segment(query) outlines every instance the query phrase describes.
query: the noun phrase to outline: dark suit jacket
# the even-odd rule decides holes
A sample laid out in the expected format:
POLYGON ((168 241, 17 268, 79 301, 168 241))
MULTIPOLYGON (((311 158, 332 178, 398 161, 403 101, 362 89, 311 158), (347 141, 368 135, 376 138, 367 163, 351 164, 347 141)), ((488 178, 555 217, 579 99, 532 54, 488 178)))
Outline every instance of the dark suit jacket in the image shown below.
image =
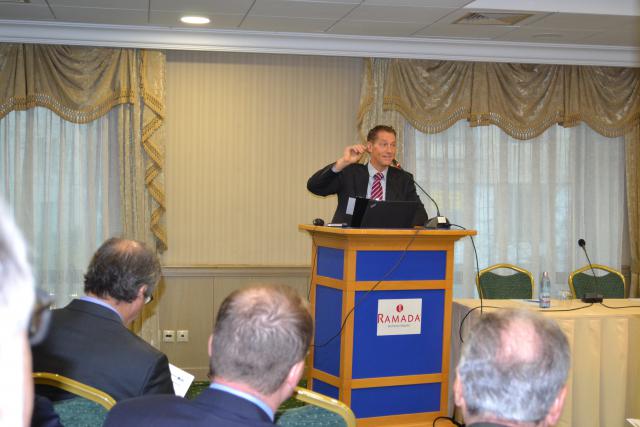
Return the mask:
POLYGON ((232 394, 220 390, 206 389, 197 397, 193 401, 174 396, 147 396, 121 402, 112 408, 103 427, 129 427, 145 426, 164 427, 200 427, 274 427, 267 414, 255 404, 232 394))
POLYGON ((56 412, 50 400, 42 396, 36 394, 34 397, 34 403, 31 422, 31 427, 62 427, 59 416, 56 412))
MULTIPOLYGON (((324 196, 337 194, 338 204, 332 222, 337 223, 350 223, 351 216, 345 213, 349 197, 366 197, 369 178, 367 166, 362 164, 351 164, 338 173, 332 172, 335 162, 320 170, 310 177, 307 183, 308 190, 317 195, 324 196)), ((428 218, 424 206, 418 197, 412 175, 406 171, 393 167, 388 167, 385 200, 396 201, 418 201, 419 205, 414 218, 414 225, 423 225, 428 218)))
MULTIPOLYGON (((50 331, 45 340, 37 346, 33 347, 33 370, 58 373, 94 387, 111 395, 116 401, 148 394, 174 393, 167 359, 165 355, 154 348, 125 327, 117 313, 95 303, 74 299, 68 306, 52 312, 50 331)), ((45 388, 38 387, 39 392, 54 401, 70 396, 45 388)))

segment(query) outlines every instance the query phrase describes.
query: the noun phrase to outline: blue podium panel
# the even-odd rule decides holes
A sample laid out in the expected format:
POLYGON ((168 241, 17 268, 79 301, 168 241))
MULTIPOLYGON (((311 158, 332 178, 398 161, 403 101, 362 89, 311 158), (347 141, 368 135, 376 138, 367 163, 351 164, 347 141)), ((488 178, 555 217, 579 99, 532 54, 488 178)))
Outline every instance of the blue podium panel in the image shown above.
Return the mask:
POLYGON ((344 251, 340 249, 325 247, 317 247, 317 275, 333 278, 339 280, 343 280, 344 262, 344 251))
POLYGON ((441 387, 440 383, 429 383, 423 384, 355 389, 352 390, 351 407, 357 418, 372 417, 429 412, 435 412, 440 410, 440 405, 441 387))
POLYGON ((415 280, 444 280, 446 276, 446 251, 440 250, 430 251, 358 251, 356 255, 356 281, 377 281, 381 280, 390 281, 415 280))
MULTIPOLYGON (((357 291, 355 297, 355 305, 353 355, 352 378, 369 378, 393 376, 442 373, 443 332, 444 318, 444 289, 431 289, 429 290, 412 290, 374 291, 368 294, 364 291, 357 291), (378 300, 421 299, 421 325, 419 334, 401 335, 377 335, 379 322, 393 322, 394 319, 380 319, 378 315, 378 300)), ((399 312, 397 320, 402 320, 399 312)))
POLYGON ((342 290, 331 288, 326 286, 316 285, 315 304, 315 314, 314 312, 315 325, 313 367, 335 376, 339 376, 340 368, 340 362, 341 340, 339 336, 334 337, 340 330, 341 324, 342 302, 342 290), (327 343, 332 337, 333 339, 327 343))
POLYGON ((339 399, 339 389, 336 387, 314 378, 312 390, 316 392, 320 393, 333 398, 337 400, 339 399))

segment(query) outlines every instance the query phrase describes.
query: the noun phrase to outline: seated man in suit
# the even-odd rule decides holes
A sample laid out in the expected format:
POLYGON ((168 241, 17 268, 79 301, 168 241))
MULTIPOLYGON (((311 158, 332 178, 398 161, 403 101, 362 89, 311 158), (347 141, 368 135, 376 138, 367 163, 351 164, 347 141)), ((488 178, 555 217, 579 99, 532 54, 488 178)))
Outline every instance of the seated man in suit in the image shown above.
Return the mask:
POLYGON ((0 364, 3 374, 0 390, 0 426, 28 426, 30 421, 33 401, 33 382, 31 376, 31 354, 28 340, 29 318, 34 302, 34 285, 32 273, 28 263, 27 246, 13 221, 0 202, 0 324, 0 364))
POLYGON ((312 321, 306 302, 291 288, 280 286, 254 286, 234 292, 223 301, 218 313, 213 333, 209 340, 210 367, 213 376, 211 386, 192 401, 173 396, 147 396, 118 403, 110 412, 105 423, 104 427, 150 426, 195 427, 199 426, 222 427, 268 426, 273 425, 274 413, 281 403, 290 396, 303 374, 304 362, 312 336, 312 321))
POLYGON ((358 144, 345 148, 343 155, 335 162, 321 169, 308 179, 307 186, 308 190, 316 195, 323 196, 337 194, 338 204, 332 220, 333 223, 350 223, 351 216, 346 213, 349 198, 362 197, 379 200, 400 201, 418 201, 418 207, 413 221, 414 225, 424 225, 427 219, 427 214, 424 207, 417 194, 413 178, 411 174, 397 167, 393 167, 396 153, 396 132, 391 126, 379 125, 371 129, 368 133, 366 146, 358 144), (358 163, 365 152, 369 153, 369 161, 366 165, 358 163))
MULTIPOLYGON (((156 255, 141 242, 116 238, 111 238, 104 243, 93 256, 85 276, 85 296, 74 300, 64 308, 53 311, 49 333, 42 343, 33 347, 33 358, 34 370, 57 373, 94 387, 107 393, 117 400, 148 394, 173 394, 173 386, 166 356, 141 339, 127 328, 152 298, 152 293, 160 277, 160 265, 156 255)), ((44 395, 54 400, 72 397, 49 389, 39 388, 44 395)))
POLYGON ((567 390, 566 384, 570 363, 570 352, 567 338, 554 321, 528 310, 502 310, 494 313, 485 314, 471 330, 468 338, 463 345, 461 357, 456 371, 457 375, 453 388, 456 405, 461 406, 466 426, 473 427, 503 426, 508 427, 542 427, 555 425, 560 417, 567 390))

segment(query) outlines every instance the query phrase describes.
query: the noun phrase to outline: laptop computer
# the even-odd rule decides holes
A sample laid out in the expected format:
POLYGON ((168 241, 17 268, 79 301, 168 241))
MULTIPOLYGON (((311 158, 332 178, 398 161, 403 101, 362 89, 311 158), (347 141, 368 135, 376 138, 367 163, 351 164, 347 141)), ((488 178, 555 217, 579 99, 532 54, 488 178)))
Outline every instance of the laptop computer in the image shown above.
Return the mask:
POLYGON ((356 198, 350 226, 357 228, 413 228, 413 221, 418 205, 418 201, 380 201, 360 197, 356 198))

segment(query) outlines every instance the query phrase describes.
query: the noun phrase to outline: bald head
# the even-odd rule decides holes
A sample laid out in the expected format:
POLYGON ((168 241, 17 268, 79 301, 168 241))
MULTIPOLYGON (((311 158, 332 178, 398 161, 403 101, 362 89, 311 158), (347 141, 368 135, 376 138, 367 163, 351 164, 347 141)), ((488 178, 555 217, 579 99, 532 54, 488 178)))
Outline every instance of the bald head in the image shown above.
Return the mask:
POLYGON ((143 285, 147 286, 146 294, 150 296, 158 281, 161 273, 160 264, 155 254, 142 243, 138 241, 118 238, 111 238, 104 242, 93 256, 85 276, 85 292, 95 295, 101 298, 111 298, 117 301, 129 303, 136 299, 139 290, 143 285))
POLYGON ((255 286, 233 292, 225 299, 220 308, 213 333, 211 367, 214 376, 232 382, 246 384, 261 394, 268 395, 274 393, 282 384, 294 365, 304 360, 310 344, 312 332, 312 319, 306 303, 294 289, 283 286, 255 286))
POLYGON ((528 310, 502 310, 492 313, 485 314, 471 330, 469 338, 464 343, 457 373, 460 389, 460 400, 464 402, 465 419, 510 421, 515 425, 536 424, 545 420, 565 385, 569 368, 569 348, 567 339, 555 322, 528 310))

